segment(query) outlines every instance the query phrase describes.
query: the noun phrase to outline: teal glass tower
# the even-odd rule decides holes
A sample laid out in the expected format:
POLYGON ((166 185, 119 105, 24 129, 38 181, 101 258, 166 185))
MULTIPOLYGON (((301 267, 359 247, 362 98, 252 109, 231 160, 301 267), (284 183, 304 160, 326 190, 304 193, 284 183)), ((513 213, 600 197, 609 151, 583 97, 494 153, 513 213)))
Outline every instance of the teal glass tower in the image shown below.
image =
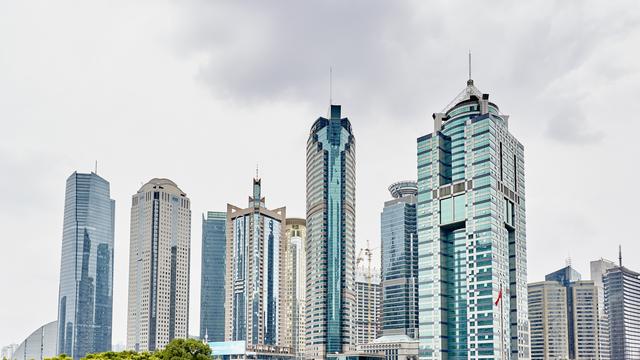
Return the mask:
POLYGON ((307 143, 307 166, 306 170, 307 188, 307 241, 306 246, 307 262, 306 295, 307 335, 305 351, 307 359, 324 359, 328 354, 342 353, 352 350, 354 341, 352 337, 353 322, 352 313, 355 308, 355 275, 354 271, 355 253, 355 141, 350 122, 347 118, 341 118, 341 106, 331 104, 328 118, 319 117, 313 124, 307 143))
POLYGON ((421 359, 530 359, 526 272, 524 147, 508 130, 508 116, 500 113, 498 106, 489 101, 489 95, 481 93, 470 78, 465 89, 440 113, 434 114, 434 133, 418 138, 417 145, 418 165, 418 189, 417 208, 418 228, 419 334, 421 359))
POLYGON ((202 219, 201 295, 200 310, 200 338, 206 341, 220 342, 224 340, 224 316, 226 258, 226 213, 209 211, 202 219))
POLYGON ((115 201, 110 198, 110 183, 95 173, 74 173, 67 179, 66 186, 58 306, 58 329, 57 354, 65 354, 75 359, 79 359, 90 353, 110 351, 112 344, 113 263, 115 201))

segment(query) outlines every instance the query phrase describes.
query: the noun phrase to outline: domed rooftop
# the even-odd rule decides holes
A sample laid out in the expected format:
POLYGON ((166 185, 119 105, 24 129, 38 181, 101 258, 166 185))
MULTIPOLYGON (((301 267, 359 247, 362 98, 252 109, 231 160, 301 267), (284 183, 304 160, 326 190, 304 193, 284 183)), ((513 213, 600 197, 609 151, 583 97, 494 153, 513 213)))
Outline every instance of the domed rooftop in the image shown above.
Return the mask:
POLYGON ((390 185, 388 189, 394 198, 400 198, 404 196, 412 195, 416 196, 418 191, 417 182, 410 180, 403 180, 390 185))

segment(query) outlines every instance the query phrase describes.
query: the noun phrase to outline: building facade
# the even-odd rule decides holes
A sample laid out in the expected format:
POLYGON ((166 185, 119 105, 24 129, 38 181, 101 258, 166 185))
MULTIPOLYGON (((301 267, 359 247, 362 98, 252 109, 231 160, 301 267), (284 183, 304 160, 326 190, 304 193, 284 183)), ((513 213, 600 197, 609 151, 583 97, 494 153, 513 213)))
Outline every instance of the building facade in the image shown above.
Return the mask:
POLYGON ((291 322, 291 343, 293 354, 299 359, 304 359, 305 353, 306 330, 305 326, 306 278, 306 258, 305 253, 306 231, 306 223, 305 219, 293 218, 287 218, 285 233, 288 244, 287 263, 290 268, 287 272, 289 277, 288 286, 290 293, 289 297, 290 301, 289 305, 291 322))
POLYGON ((306 343, 305 350, 307 359, 324 359, 328 354, 345 353, 354 349, 354 341, 352 337, 353 321, 352 314, 355 309, 355 142, 350 120, 341 117, 341 106, 331 104, 328 118, 319 117, 312 126, 307 143, 306 191, 307 229, 306 253, 307 257, 306 302, 306 343))
POLYGON ((609 325, 610 351, 611 359, 621 360, 640 359, 640 274, 630 270, 622 266, 618 266, 608 270, 603 277, 605 296, 605 311, 608 317, 609 325))
POLYGON ((604 288, 603 277, 609 269, 615 268, 617 265, 612 261, 600 258, 602 259, 590 262, 590 271, 591 279, 594 283, 597 289, 598 297, 598 328, 599 354, 601 360, 607 360, 611 359, 610 354, 609 324, 607 315, 605 311, 604 294, 604 288))
POLYGON ((469 80, 465 89, 440 113, 434 114, 434 133, 418 138, 418 254, 420 359, 530 359, 526 271, 526 259, 524 147, 508 130, 509 116, 500 113, 498 106, 489 101, 489 95, 481 93, 474 85, 473 80, 469 80))
POLYGON ((416 339, 404 334, 399 335, 384 335, 367 344, 359 345, 358 350, 363 353, 368 354, 379 354, 384 355, 385 360, 417 360, 418 356, 419 340, 416 339))
POLYGON ((224 341, 224 334, 225 314, 224 310, 225 294, 226 252, 226 212, 210 212, 202 217, 201 295, 200 308, 200 338, 206 341, 219 342, 224 341))
POLYGON ((29 335, 14 351, 12 356, 8 359, 15 360, 42 360, 58 355, 57 348, 57 342, 58 326, 57 321, 53 321, 42 326, 29 335))
POLYGON ((382 307, 381 296, 380 275, 377 269, 371 269, 371 272, 360 267, 356 272, 356 303, 354 317, 355 329, 355 341, 356 345, 367 344, 373 341, 379 336, 382 307))
POLYGON ((599 350, 598 305, 598 299, 597 288, 592 281, 578 281, 571 284, 569 291, 571 292, 572 304, 570 311, 573 324, 570 328, 574 333, 569 337, 574 341, 570 346, 570 355, 574 359, 600 359, 599 350))
POLYGON ((190 201, 186 194, 171 180, 160 178, 154 178, 140 188, 132 198, 130 237, 129 288, 128 300, 127 349, 138 351, 153 351, 161 349, 173 339, 188 337, 189 286, 191 219, 190 201))
POLYGON ((567 313, 567 292, 566 287, 555 281, 546 281, 533 283, 528 285, 528 305, 530 326, 531 348, 531 360, 552 360, 569 359, 569 343, 567 313))
POLYGON ((286 208, 282 207, 274 210, 266 209, 265 198, 261 196, 261 180, 256 177, 253 181, 253 196, 249 196, 249 205, 246 209, 227 204, 227 240, 226 261, 225 342, 245 341, 247 349, 256 349, 264 346, 284 349, 290 354, 290 319, 287 315, 288 295, 286 284, 288 266, 284 261, 287 248, 285 230, 286 208))
POLYGON ((74 172, 67 180, 66 187, 58 305, 58 330, 57 353, 63 353, 75 359, 79 359, 89 353, 102 352, 111 350, 112 332, 113 278, 114 224, 115 201, 110 198, 110 183, 93 172, 88 174, 74 172))
POLYGON ((575 331, 574 327, 575 323, 573 316, 574 312, 572 311, 574 307, 571 286, 573 283, 581 280, 581 275, 569 265, 545 276, 545 281, 554 281, 559 283, 566 288, 566 297, 567 319, 568 335, 569 357, 574 360, 575 356, 575 339, 574 337, 575 331))
POLYGON ((418 327, 418 246, 416 208, 417 185, 416 181, 401 181, 388 187, 393 199, 385 202, 381 217, 382 298, 382 335, 405 335, 416 339, 418 327))

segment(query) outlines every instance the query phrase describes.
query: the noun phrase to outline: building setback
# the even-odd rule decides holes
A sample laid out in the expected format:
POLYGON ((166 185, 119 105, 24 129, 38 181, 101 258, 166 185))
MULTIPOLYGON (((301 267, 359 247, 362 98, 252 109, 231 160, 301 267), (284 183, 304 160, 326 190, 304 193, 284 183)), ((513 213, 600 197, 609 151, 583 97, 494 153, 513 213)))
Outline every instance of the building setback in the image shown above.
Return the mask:
POLYGON ((528 303, 530 327, 531 345, 531 360, 569 359, 569 347, 567 313, 567 299, 566 287, 555 281, 545 281, 533 283, 528 285, 528 303))
POLYGON ((57 353, 67 355, 75 359, 79 359, 90 353, 110 351, 112 338, 113 269, 114 225, 115 201, 110 198, 110 185, 106 180, 94 173, 87 174, 74 172, 67 180, 66 187, 60 275, 58 306, 57 353))
POLYGON ((265 207, 265 198, 261 196, 261 180, 257 177, 253 181, 253 196, 249 197, 248 208, 242 208, 227 204, 226 288, 225 315, 225 341, 230 342, 243 341, 247 350, 263 348, 283 349, 286 354, 290 353, 290 319, 286 310, 288 305, 287 272, 288 267, 284 260, 287 249, 285 231, 286 207, 270 210, 265 207))
POLYGON ((466 88, 441 112, 434 114, 434 133, 418 138, 418 191, 417 202, 418 221, 419 330, 421 359, 529 359, 529 325, 527 309, 524 151, 524 147, 508 130, 509 116, 500 113, 498 106, 489 101, 489 95, 481 92, 474 86, 473 80, 468 80, 466 88))
POLYGON ((202 219, 201 297, 200 308, 200 336, 201 340, 217 342, 224 341, 224 317, 226 258, 226 212, 209 212, 202 219))
POLYGON ((381 216, 381 247, 382 269, 382 335, 386 336, 395 335, 405 335, 416 339, 418 327, 418 246, 416 208, 417 182, 413 181, 402 181, 393 184, 388 188, 394 200, 386 201, 381 216))
POLYGON ((173 338, 188 338, 189 285, 191 220, 190 201, 184 192, 171 180, 160 178, 154 178, 140 188, 132 198, 130 237, 129 288, 128 300, 127 349, 138 351, 153 351, 164 348, 173 338))
POLYGON ((352 315, 355 310, 355 158, 355 141, 350 122, 347 118, 341 118, 341 106, 331 104, 328 118, 319 117, 312 126, 307 143, 306 189, 307 231, 306 253, 307 257, 306 302, 306 343, 305 350, 307 359, 324 359, 330 354, 351 352, 354 348, 354 341, 352 337, 353 321, 352 315))

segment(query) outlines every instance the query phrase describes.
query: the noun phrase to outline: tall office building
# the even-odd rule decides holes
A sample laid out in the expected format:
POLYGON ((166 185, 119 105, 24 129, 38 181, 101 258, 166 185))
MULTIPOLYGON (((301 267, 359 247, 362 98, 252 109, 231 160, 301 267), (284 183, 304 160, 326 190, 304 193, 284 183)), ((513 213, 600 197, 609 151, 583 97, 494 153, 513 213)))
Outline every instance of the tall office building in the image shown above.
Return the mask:
POLYGON ((154 351, 162 348, 174 338, 188 338, 189 284, 191 220, 190 199, 173 181, 162 178, 154 178, 140 188, 132 198, 130 237, 129 290, 128 299, 127 348, 137 351, 154 351))
POLYGON ((356 272, 356 301, 354 321, 355 339, 356 345, 368 344, 377 338, 380 330, 381 306, 381 296, 380 275, 377 269, 372 269, 371 273, 360 267, 356 272))
POLYGON ((573 359, 575 355, 574 323, 573 314, 573 301, 572 292, 570 289, 571 283, 581 280, 581 275, 569 265, 545 276, 545 281, 556 281, 566 288, 566 305, 568 313, 567 314, 568 337, 569 351, 569 357, 573 359))
POLYGON ((224 310, 225 294, 226 252, 226 212, 209 212, 202 219, 201 297, 200 306, 200 339, 217 342, 224 341, 224 334, 225 314, 224 310))
POLYGON ((569 348, 566 293, 566 287, 555 281, 539 282, 528 284, 528 304, 531 338, 531 360, 540 360, 569 359, 569 348))
POLYGON ((572 304, 570 311, 573 324, 570 328, 573 332, 570 338, 574 341, 570 346, 570 357, 573 352, 573 359, 600 359, 598 341, 598 301, 597 288, 592 281, 578 281, 571 284, 569 291, 571 292, 572 304))
POLYGON ((609 324, 607 315, 605 311, 604 294, 604 288, 603 277, 607 270, 611 269, 617 266, 613 261, 602 259, 590 262, 590 271, 591 279, 594 283, 597 289, 598 299, 598 335, 600 360, 607 360, 611 359, 610 354, 609 324))
POLYGON ((413 181, 402 181, 392 184, 389 189, 393 199, 385 202, 381 217, 381 247, 382 269, 382 295, 383 299, 382 318, 382 336, 403 334, 413 338, 417 337, 418 319, 418 246, 416 208, 417 182, 413 181))
POLYGON ((90 353, 102 352, 111 350, 112 332, 113 274, 114 224, 115 201, 110 198, 110 184, 95 173, 86 174, 74 172, 67 180, 66 188, 58 305, 58 330, 57 352, 78 359, 90 353))
POLYGON ((481 93, 474 85, 473 80, 468 80, 466 88, 440 113, 434 114, 434 133, 418 138, 418 189, 419 317, 420 359, 529 359, 529 325, 527 311, 525 208, 524 146, 508 131, 508 116, 500 113, 498 106, 489 101, 489 95, 481 93))
POLYGON ((607 270, 603 278, 605 294, 605 311, 608 317, 609 325, 610 351, 611 359, 621 360, 640 359, 640 274, 630 270, 622 266, 620 260, 620 266, 615 267, 607 270))
POLYGON ((305 252, 306 228, 306 223, 305 219, 293 218, 287 218, 285 233, 288 244, 287 263, 290 268, 287 272, 289 279, 289 283, 288 287, 290 292, 289 297, 290 301, 289 305, 291 316, 291 343, 293 354, 299 359, 304 359, 305 351, 304 353, 306 337, 305 319, 306 285, 306 259, 305 252))
POLYGON ((307 359, 322 359, 331 354, 348 352, 354 349, 352 335, 353 321, 352 314, 355 309, 355 180, 355 141, 350 122, 347 118, 341 118, 341 106, 331 104, 328 118, 319 117, 312 126, 307 143, 307 166, 306 170, 307 188, 307 241, 306 245, 307 263, 306 296, 306 344, 305 349, 307 359))
POLYGON ((290 322, 286 312, 287 302, 286 274, 287 266, 284 260, 287 247, 285 236, 286 207, 270 210, 265 207, 265 198, 261 196, 261 180, 257 177, 253 181, 253 196, 249 197, 248 208, 242 208, 227 204, 226 294, 225 309, 225 341, 243 341, 246 349, 258 349, 266 346, 287 348, 291 345, 287 342, 290 322))

